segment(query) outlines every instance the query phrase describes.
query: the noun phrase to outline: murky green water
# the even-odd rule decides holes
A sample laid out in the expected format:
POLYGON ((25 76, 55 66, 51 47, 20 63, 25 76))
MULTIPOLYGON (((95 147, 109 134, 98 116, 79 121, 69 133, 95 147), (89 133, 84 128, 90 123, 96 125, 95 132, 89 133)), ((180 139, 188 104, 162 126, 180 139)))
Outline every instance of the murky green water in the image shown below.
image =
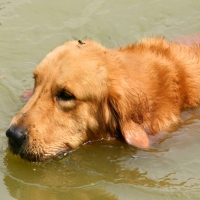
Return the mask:
POLYGON ((167 139, 155 145, 148 151, 139 150, 117 141, 108 142, 104 141, 91 143, 80 147, 61 162, 55 160, 40 164, 32 163, 22 160, 8 152, 5 132, 9 125, 11 119, 22 107, 24 103, 19 97, 24 90, 32 87, 33 82, 31 73, 35 67, 50 50, 68 40, 87 37, 95 40, 108 47, 117 47, 131 43, 144 36, 165 35, 168 39, 176 38, 180 35, 186 35, 200 31, 200 1, 192 0, 188 1, 176 0, 152 0, 148 1, 130 0, 117 1, 113 0, 68 0, 50 1, 44 0, 37 1, 31 0, 0 0, 0 76, 4 76, 0 80, 0 199, 5 200, 15 199, 24 200, 46 199, 50 200, 73 199, 118 199, 122 200, 143 199, 155 200, 160 199, 200 199, 200 114, 194 115, 175 131, 169 134, 167 139))

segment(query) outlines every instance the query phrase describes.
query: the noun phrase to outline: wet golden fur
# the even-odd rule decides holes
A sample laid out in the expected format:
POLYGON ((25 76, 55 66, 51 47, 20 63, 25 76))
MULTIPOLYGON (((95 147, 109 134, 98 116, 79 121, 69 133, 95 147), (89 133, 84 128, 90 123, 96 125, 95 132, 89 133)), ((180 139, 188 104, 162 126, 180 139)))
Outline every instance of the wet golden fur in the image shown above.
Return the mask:
POLYGON ((140 148, 149 148, 149 135, 153 135, 161 131, 165 130, 172 125, 179 122, 181 110, 188 108, 193 108, 197 107, 200 101, 200 50, 199 46, 190 47, 174 43, 168 43, 162 38, 150 38, 144 39, 138 43, 119 49, 108 49, 93 41, 87 40, 82 45, 75 41, 71 41, 57 48, 47 55, 34 71, 35 83, 34 92, 31 98, 18 115, 14 117, 11 124, 22 128, 27 137, 24 143, 18 152, 24 159, 41 161, 57 155, 70 149, 74 149, 85 142, 98 139, 111 139, 121 135, 127 143, 140 148))

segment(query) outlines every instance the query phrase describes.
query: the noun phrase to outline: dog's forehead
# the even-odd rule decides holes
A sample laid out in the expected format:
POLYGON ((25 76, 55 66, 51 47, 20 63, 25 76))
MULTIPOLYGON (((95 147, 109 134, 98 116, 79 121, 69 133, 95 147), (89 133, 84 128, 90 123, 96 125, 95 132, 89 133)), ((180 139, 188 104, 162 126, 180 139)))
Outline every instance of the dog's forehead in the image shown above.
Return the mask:
POLYGON ((102 56, 106 50, 106 49, 99 44, 93 41, 87 40, 82 42, 84 43, 82 44, 81 44, 77 41, 71 41, 64 44, 56 48, 46 56, 43 60, 37 67, 34 72, 35 74, 39 74, 43 71, 49 72, 52 73, 60 73, 60 71, 62 71, 66 72, 70 70, 71 72, 73 71, 75 72, 78 68, 79 72, 82 69, 83 71, 94 70, 94 66, 97 65, 102 65, 104 62, 103 56, 102 56), (93 66, 93 68, 89 69, 90 66, 93 66), (97 55, 101 54, 101 56, 97 55), (81 68, 81 66, 85 67, 81 68))
POLYGON ((102 87, 102 85, 106 78, 106 70, 105 65, 104 54, 103 52, 107 50, 96 42, 90 41, 84 41, 84 44, 79 44, 78 41, 72 41, 58 47, 48 54, 40 64, 39 64, 34 73, 35 75, 40 77, 40 81, 51 87, 50 85, 56 85, 59 87, 64 87, 68 88, 74 92, 77 92, 77 95, 80 95, 83 88, 85 92, 93 91, 95 87, 96 88, 102 87))

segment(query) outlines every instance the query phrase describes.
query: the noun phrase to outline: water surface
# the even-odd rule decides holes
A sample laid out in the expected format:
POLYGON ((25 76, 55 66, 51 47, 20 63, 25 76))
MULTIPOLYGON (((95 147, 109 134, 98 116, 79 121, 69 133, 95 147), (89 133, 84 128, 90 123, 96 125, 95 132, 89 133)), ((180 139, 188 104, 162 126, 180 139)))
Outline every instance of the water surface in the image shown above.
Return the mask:
POLYGON ((5 132, 9 125, 12 118, 22 107, 25 103, 19 98, 23 91, 33 87, 32 71, 47 53, 55 47, 75 38, 81 39, 86 37, 95 40, 108 47, 113 48, 132 43, 145 36, 164 36, 168 39, 177 38, 182 35, 187 35, 199 32, 200 22, 200 1, 162 0, 141 1, 137 0, 110 1, 102 0, 74 0, 46 1, 20 0, 16 1, 0 0, 0 76, 4 76, 0 80, 0 189, 0 199, 8 200, 13 199, 25 200, 46 199, 50 200, 65 199, 118 199, 122 200, 137 199, 181 199, 199 199, 200 183, 200 119, 199 111, 186 116, 192 116, 175 130, 167 134, 167 138, 147 151, 140 150, 118 141, 102 141, 86 144, 70 154, 64 161, 55 160, 40 164, 25 161, 7 151, 7 143, 5 132))

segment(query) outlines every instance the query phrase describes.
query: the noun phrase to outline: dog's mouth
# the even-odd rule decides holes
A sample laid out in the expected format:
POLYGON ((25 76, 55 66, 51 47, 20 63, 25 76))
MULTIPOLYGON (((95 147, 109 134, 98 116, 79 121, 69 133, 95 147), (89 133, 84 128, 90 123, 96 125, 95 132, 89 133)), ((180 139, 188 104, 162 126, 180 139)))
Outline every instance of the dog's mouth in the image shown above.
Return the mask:
POLYGON ((10 151, 14 154, 19 154, 21 147, 22 146, 11 139, 8 139, 8 144, 10 151))
POLYGON ((9 139, 8 142, 9 150, 14 154, 18 155, 23 159, 27 160, 31 162, 42 162, 53 159, 55 161, 59 161, 66 160, 69 154, 72 150, 72 148, 68 145, 66 145, 61 148, 57 148, 51 149, 49 147, 48 151, 44 149, 40 146, 34 146, 30 147, 29 145, 25 144, 21 145, 17 145, 16 142, 12 141, 12 139, 9 139))

